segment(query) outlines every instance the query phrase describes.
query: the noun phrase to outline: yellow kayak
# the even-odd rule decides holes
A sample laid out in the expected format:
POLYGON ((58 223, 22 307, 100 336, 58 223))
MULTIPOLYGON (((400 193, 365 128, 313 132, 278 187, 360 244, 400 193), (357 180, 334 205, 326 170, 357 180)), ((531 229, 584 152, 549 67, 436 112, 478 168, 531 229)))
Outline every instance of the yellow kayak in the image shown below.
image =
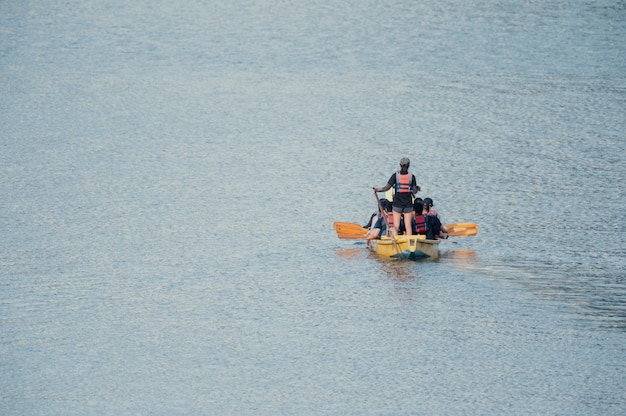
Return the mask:
POLYGON ((424 235, 414 235, 410 236, 404 235, 393 238, 384 236, 380 239, 371 241, 370 250, 381 256, 385 257, 415 260, 429 258, 434 259, 438 258, 439 254, 438 246, 441 240, 427 240, 424 235))

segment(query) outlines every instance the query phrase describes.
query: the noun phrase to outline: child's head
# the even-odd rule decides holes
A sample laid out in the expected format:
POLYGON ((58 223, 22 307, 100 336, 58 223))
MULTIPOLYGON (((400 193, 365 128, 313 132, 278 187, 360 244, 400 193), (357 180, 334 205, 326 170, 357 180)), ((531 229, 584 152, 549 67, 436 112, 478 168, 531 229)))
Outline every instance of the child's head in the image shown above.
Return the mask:
POLYGON ((379 208, 383 210, 384 212, 386 209, 386 207, 389 202, 386 198, 381 198, 380 200, 380 204, 379 208))
POLYGON ((422 215, 423 211, 423 205, 421 201, 417 201, 417 199, 414 203, 413 207, 414 209, 415 215, 422 215))

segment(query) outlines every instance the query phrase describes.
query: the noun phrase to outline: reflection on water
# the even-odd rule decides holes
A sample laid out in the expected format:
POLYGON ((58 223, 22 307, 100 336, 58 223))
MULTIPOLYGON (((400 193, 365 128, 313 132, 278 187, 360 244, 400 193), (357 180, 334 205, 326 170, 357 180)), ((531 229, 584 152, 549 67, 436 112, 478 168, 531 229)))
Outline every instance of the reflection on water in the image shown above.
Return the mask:
POLYGON ((384 258, 379 256, 374 253, 370 253, 370 258, 375 260, 380 266, 387 276, 389 278, 396 282, 406 282, 415 278, 415 261, 410 261, 384 258))
POLYGON ((441 251, 440 258, 458 267, 463 268, 468 268, 477 264, 477 254, 475 250, 468 248, 457 248, 457 249, 441 251))
MULTIPOLYGON (((383 272, 382 276, 386 277, 387 281, 391 282, 397 297, 403 301, 413 301, 417 299, 415 282, 419 278, 417 264, 428 262, 428 260, 413 261, 411 260, 399 260, 391 258, 381 257, 370 251, 363 245, 360 247, 343 248, 335 250, 341 260, 345 261, 362 263, 367 269, 368 265, 376 264, 375 269, 383 272)), ((438 260, 429 260, 433 262, 438 260)))
POLYGON ((458 248, 450 250, 442 250, 438 259, 402 260, 380 256, 369 250, 363 245, 362 247, 342 248, 336 249, 336 253, 340 258, 348 260, 362 260, 366 258, 372 259, 379 263, 385 272, 392 277, 401 277, 411 273, 408 271, 411 269, 410 265, 417 263, 436 262, 440 260, 451 263, 459 267, 469 267, 477 264, 477 254, 475 250, 468 248, 458 248))
POLYGON ((337 254, 342 260, 346 260, 351 261, 360 260, 366 257, 367 251, 365 247, 360 248, 339 248, 335 250, 337 254))
POLYGON ((419 279, 419 272, 418 265, 425 262, 427 260, 415 261, 411 261, 383 258, 371 252, 369 258, 374 260, 380 267, 389 281, 393 286, 394 297, 403 303, 410 303, 419 301, 418 285, 419 279))

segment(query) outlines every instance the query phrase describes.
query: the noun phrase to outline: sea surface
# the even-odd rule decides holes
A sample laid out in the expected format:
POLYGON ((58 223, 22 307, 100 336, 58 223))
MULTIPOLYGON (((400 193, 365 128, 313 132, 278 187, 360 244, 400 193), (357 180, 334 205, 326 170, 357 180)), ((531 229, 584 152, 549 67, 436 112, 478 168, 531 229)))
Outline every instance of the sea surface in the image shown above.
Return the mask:
POLYGON ((626 413, 626 2, 622 0, 445 0, 437 1, 311 0, 134 0, 1 0, 0 5, 0 415, 622 415, 626 413), (440 260, 406 263, 378 258, 361 241, 337 239, 333 221, 365 223, 377 205, 370 187, 383 186, 406 155, 425 197, 432 197, 444 223, 475 222, 479 235, 442 242, 440 260))

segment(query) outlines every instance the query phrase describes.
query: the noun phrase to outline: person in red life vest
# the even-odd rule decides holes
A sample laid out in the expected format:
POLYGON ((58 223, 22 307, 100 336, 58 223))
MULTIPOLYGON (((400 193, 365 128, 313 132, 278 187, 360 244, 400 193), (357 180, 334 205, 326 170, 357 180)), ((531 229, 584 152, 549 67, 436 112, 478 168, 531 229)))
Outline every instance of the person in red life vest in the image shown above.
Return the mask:
POLYGON ((441 223, 439 215, 434 209, 434 204, 432 198, 425 198, 423 201, 424 212, 426 227, 426 231, 427 239, 447 239, 447 231, 441 223))
MULTIPOLYGON (((412 223, 413 209, 413 195, 422 189, 417 185, 415 177, 409 170, 410 162, 409 158, 403 157, 400 161, 400 170, 394 173, 390 178, 385 186, 378 188, 373 186, 374 192, 385 192, 393 187, 395 191, 392 204, 394 229, 397 235, 401 218, 404 218, 404 223, 408 225, 412 223)), ((406 226, 406 234, 411 235, 412 231, 410 226, 406 226)))
POLYGON ((420 198, 416 198, 416 201, 414 202, 413 231, 414 234, 426 235, 426 219, 423 213, 423 204, 420 198))

